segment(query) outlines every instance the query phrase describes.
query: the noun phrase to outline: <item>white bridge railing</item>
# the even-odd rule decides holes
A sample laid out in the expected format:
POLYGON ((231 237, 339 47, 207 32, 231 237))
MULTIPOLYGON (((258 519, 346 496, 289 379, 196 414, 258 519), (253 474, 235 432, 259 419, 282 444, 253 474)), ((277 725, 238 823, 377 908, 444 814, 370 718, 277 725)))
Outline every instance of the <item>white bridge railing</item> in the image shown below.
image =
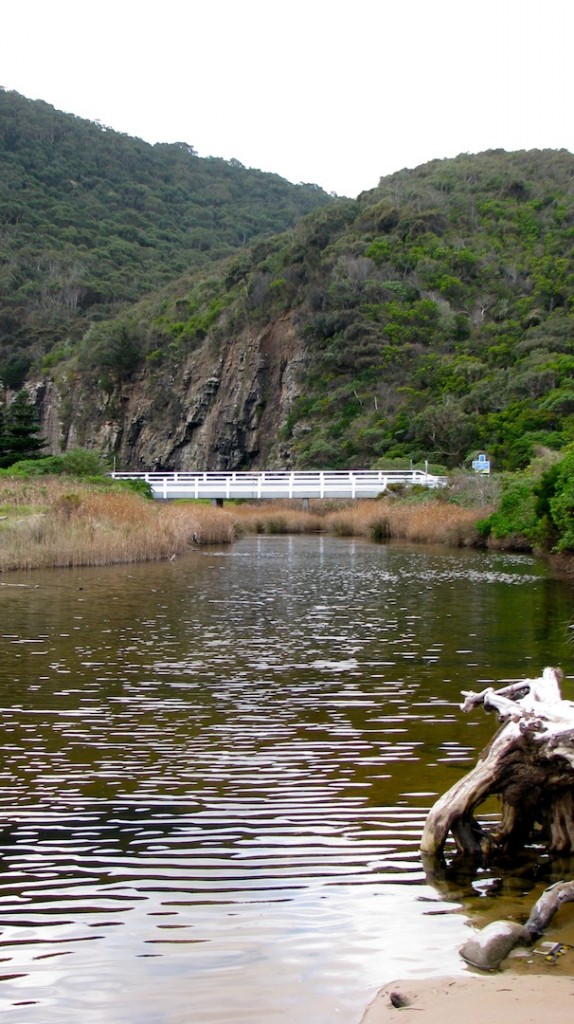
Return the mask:
POLYGON ((158 472, 114 472, 110 475, 117 480, 140 479, 149 483, 157 499, 174 499, 178 498, 222 500, 227 499, 267 499, 354 498, 376 497, 394 484, 420 485, 432 488, 443 487, 448 482, 446 478, 429 474, 421 470, 390 471, 382 470, 351 470, 347 471, 284 471, 158 472))

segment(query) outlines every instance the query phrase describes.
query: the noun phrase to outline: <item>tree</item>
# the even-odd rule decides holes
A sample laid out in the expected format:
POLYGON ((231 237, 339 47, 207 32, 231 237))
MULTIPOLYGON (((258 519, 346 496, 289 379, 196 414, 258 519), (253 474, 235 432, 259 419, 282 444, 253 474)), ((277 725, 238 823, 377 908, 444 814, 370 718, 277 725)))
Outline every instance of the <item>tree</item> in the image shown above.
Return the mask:
POLYGON ((421 448, 438 460, 453 466, 461 463, 479 435, 479 424, 475 415, 465 413, 454 396, 448 395, 438 404, 429 404, 413 419, 408 434, 421 448))
POLYGON ((39 437, 39 425, 35 407, 25 390, 20 390, 3 415, 4 423, 0 418, 0 467, 7 467, 20 460, 30 458, 38 457, 47 444, 46 440, 39 437))

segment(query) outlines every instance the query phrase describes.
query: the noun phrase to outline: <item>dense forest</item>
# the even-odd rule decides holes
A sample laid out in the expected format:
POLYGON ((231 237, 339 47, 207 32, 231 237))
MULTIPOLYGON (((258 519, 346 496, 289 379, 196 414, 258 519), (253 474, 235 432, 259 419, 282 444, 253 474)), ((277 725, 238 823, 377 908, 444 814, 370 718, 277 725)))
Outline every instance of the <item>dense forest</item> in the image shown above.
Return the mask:
MULTIPOLYGON (((247 468, 271 457, 257 430, 276 430, 273 465, 330 468, 388 465, 404 459, 449 467, 465 464, 479 450, 487 451, 495 469, 521 470, 542 450, 561 451, 574 441, 574 156, 565 151, 491 152, 437 161, 389 176, 356 200, 334 199, 314 186, 299 186, 216 159, 200 160, 187 145, 151 146, 6 92, 0 94, 1 234, 0 261, 0 374, 9 387, 38 378, 56 381, 66 436, 89 441, 89 429, 107 421, 109 446, 123 444, 122 457, 129 464, 129 437, 164 432, 177 437, 177 446, 166 443, 154 460, 168 468, 184 467, 200 456, 213 468, 247 468), (260 349, 245 413, 237 406, 231 372, 247 378, 246 348, 254 338, 260 349), (210 411, 221 420, 217 454, 190 446, 210 411), (127 421, 126 403, 136 386, 142 402, 127 421), (185 410, 193 385, 198 403, 193 415, 185 410), (281 354, 281 324, 293 349, 281 354), (291 368, 288 387, 277 393, 285 367, 291 368), (264 414, 271 406, 281 410, 281 421, 264 414), (234 430, 233 445, 221 436, 234 430)), ((152 459, 149 442, 141 441, 140 462, 152 459)))
POLYGON ((250 280, 267 283, 267 295, 259 314, 270 317, 273 307, 298 306, 308 351, 305 381, 286 427, 298 465, 372 465, 389 458, 427 458, 450 467, 460 464, 477 449, 487 449, 497 468, 516 469, 528 464, 537 445, 559 448, 574 440, 574 157, 567 152, 489 153, 433 163, 383 179, 376 190, 362 195, 356 203, 340 203, 307 219, 297 230, 297 243, 278 241, 264 263, 252 268, 250 280))
POLYGON ((91 323, 113 316, 116 311, 187 272, 208 268, 211 263, 257 239, 291 227, 306 213, 333 200, 316 185, 293 185, 277 175, 244 168, 238 161, 199 157, 188 143, 150 145, 97 124, 58 111, 42 101, 31 101, 14 92, 0 89, 0 376, 10 384, 17 384, 54 347, 69 351, 91 323))
POLYGON ((307 216, 291 232, 269 239, 227 261, 213 279, 196 278, 184 293, 172 294, 91 331, 80 357, 83 371, 101 382, 147 365, 175 367, 208 344, 219 353, 244 329, 260 329, 291 315, 306 348, 297 397, 282 428, 283 448, 293 465, 304 467, 374 466, 396 459, 428 460, 449 467, 464 463, 476 450, 487 450, 497 469, 518 469, 528 464, 539 445, 559 450, 574 439, 574 157, 566 152, 529 152, 510 154, 499 151, 435 162, 382 179, 378 188, 353 200, 340 200, 307 216))

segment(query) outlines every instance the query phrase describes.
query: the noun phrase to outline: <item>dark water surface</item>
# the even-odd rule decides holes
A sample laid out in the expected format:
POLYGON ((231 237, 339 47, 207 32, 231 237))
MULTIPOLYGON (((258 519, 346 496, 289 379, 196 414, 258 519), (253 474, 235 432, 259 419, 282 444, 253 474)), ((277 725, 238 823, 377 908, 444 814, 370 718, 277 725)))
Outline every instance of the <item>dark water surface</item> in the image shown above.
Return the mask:
MULTIPOLYGON (((537 890, 534 879, 476 878, 440 890, 427 883, 417 849, 429 804, 471 766, 496 724, 481 711, 464 717, 459 710, 460 690, 538 674, 546 664, 560 665, 572 677, 572 587, 547 578, 545 567, 529 557, 389 546, 317 537, 245 539, 230 549, 199 551, 174 563, 5 575, 0 580, 0 700, 2 720, 0 775, 0 1007, 7 1022, 22 1024, 190 1024, 356 1024, 377 987, 394 977, 463 972, 456 948, 468 935, 468 920, 503 915, 537 890)), ((568 677, 563 695, 574 697, 574 685, 568 677)))

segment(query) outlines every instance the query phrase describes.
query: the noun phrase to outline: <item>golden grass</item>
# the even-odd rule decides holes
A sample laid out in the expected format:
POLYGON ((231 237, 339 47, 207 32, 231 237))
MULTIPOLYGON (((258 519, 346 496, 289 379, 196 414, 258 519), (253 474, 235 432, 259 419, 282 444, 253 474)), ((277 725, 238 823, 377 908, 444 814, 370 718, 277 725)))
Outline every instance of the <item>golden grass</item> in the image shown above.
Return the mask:
POLYGON ((342 536, 363 536, 373 540, 401 539, 419 543, 444 544, 451 546, 473 546, 481 543, 475 524, 491 512, 489 508, 465 508, 434 498, 421 502, 402 501, 393 497, 380 500, 363 500, 343 502, 313 501, 309 512, 302 510, 299 502, 260 502, 233 507, 231 512, 236 522, 238 532, 271 533, 297 533, 324 532, 342 536))
POLYGON ((377 501, 357 501, 347 507, 325 514, 325 530, 340 536, 364 536, 373 540, 400 539, 412 542, 453 546, 475 546, 481 541, 475 525, 491 511, 484 508, 467 509, 432 498, 422 503, 413 503, 390 498, 377 501))
POLYGON ((235 537, 234 521, 227 511, 193 504, 181 505, 148 501, 129 491, 117 491, 57 478, 45 478, 41 481, 0 481, 0 570, 111 564, 166 559, 179 555, 195 544, 211 544, 230 543, 235 537))
POLYGON ((237 505, 233 507, 231 513, 235 521, 238 533, 277 534, 295 534, 319 532, 323 529, 323 519, 319 514, 302 510, 300 502, 278 501, 260 502, 251 504, 237 505))
POLYGON ((363 536, 372 540, 400 539, 418 543, 472 546, 481 543, 475 524, 489 513, 489 508, 463 508, 432 497, 423 502, 402 501, 396 498, 336 503, 313 501, 311 511, 304 511, 298 502, 260 502, 221 509, 194 502, 151 502, 132 492, 56 477, 28 480, 0 479, 0 573, 7 570, 123 563, 167 559, 180 555, 193 546, 231 543, 241 533, 286 534, 324 532, 342 536, 363 536))

